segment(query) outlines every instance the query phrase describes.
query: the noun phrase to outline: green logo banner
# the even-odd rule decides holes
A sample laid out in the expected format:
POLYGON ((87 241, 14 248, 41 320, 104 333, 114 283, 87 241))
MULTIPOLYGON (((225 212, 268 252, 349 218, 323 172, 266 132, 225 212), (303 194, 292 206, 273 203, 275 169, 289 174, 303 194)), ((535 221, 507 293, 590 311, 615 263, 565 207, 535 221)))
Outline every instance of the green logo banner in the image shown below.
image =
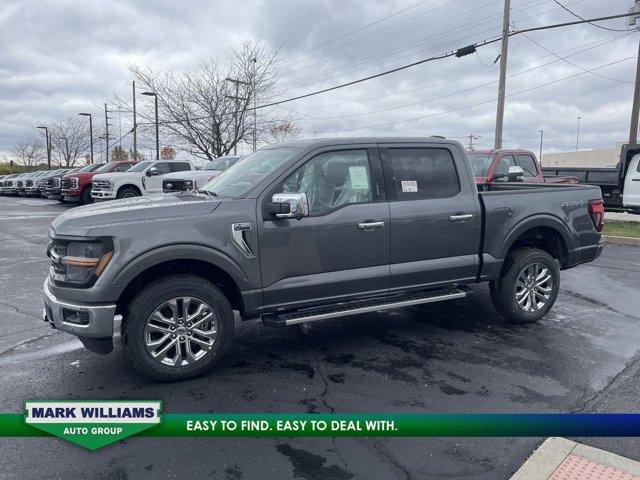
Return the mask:
POLYGON ((160 424, 160 419, 161 401, 26 401, 25 406, 26 413, 25 423, 53 435, 91 450, 95 450, 160 424))

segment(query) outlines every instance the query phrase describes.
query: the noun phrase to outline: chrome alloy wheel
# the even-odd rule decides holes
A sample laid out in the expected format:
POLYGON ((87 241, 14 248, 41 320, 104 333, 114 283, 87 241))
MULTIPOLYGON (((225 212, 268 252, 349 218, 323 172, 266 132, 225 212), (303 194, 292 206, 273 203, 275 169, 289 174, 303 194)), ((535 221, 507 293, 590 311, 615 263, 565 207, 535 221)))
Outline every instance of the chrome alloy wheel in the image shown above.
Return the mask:
POLYGON ((553 288, 553 277, 548 267, 541 263, 533 263, 526 266, 520 274, 516 283, 515 292, 516 301, 521 308, 528 312, 533 312, 544 308, 550 298, 553 288))
POLYGON ((177 297, 163 303, 154 310, 147 320, 144 329, 145 344, 147 351, 153 359, 165 365, 176 367, 182 367, 190 365, 204 358, 212 349, 216 341, 218 329, 217 318, 211 307, 205 302, 199 299, 191 297, 177 297))

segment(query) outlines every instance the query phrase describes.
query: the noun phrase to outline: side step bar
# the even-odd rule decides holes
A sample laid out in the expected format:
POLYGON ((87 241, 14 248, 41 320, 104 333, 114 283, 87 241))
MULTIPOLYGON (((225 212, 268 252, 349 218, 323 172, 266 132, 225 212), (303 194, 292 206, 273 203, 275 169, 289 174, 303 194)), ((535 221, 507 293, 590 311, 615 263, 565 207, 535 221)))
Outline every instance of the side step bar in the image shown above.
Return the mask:
POLYGON ((323 307, 318 307, 286 313, 263 316, 263 324, 273 326, 286 326, 322 320, 377 311, 386 310, 421 304, 431 303, 467 297, 473 290, 467 286, 456 287, 436 290, 423 291, 359 301, 341 303, 323 307))

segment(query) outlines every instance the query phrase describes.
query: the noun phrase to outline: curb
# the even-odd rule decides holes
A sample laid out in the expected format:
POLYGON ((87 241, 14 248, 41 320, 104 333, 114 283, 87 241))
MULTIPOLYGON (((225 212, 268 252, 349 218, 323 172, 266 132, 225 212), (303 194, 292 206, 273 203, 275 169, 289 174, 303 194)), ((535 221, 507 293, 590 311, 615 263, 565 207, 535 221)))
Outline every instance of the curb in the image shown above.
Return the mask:
POLYGON ((607 235, 602 235, 602 238, 606 243, 611 244, 621 245, 640 246, 640 238, 630 237, 617 236, 607 235))

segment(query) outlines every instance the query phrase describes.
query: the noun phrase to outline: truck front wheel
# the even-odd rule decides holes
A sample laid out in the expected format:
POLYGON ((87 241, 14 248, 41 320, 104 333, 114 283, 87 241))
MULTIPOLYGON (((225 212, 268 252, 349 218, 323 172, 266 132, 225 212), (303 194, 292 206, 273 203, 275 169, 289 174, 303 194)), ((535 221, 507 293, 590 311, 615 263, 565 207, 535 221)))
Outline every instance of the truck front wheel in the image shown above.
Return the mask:
POLYGON ((198 276, 182 274, 158 279, 145 287, 130 302, 123 319, 122 338, 124 353, 131 366, 144 376, 161 381, 175 381, 197 377, 209 371, 222 357, 231 343, 234 325, 233 311, 227 298, 214 284, 198 276))
POLYGON ((509 254, 505 262, 500 278, 490 284, 491 300, 497 311, 508 320, 515 323, 529 323, 537 321, 544 317, 552 307, 557 297, 560 283, 559 267, 555 259, 548 252, 535 248, 518 248, 509 254))

